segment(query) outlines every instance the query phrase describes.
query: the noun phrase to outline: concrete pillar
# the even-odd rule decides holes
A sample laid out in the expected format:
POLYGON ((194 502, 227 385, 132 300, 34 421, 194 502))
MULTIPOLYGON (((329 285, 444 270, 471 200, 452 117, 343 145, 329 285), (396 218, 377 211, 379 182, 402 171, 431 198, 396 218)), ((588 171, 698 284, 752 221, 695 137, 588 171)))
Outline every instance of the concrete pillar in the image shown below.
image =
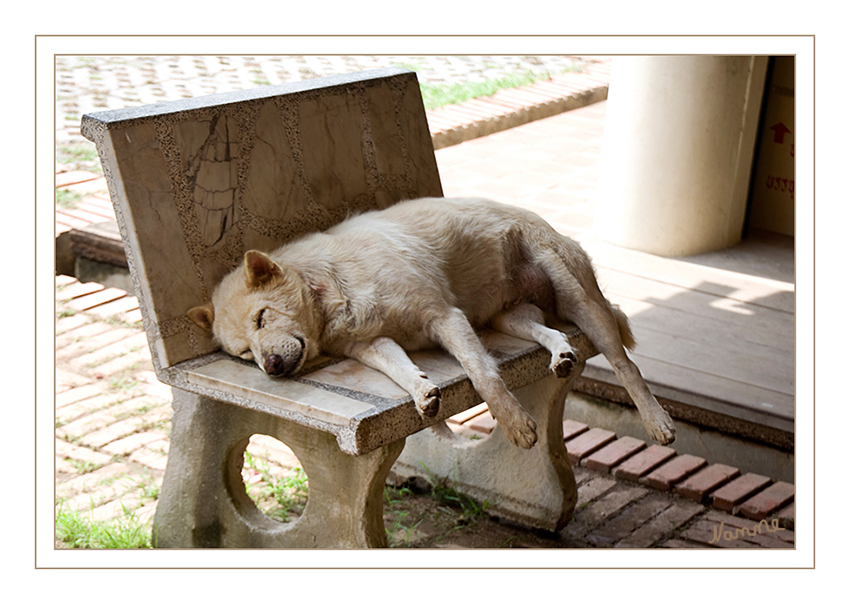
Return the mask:
POLYGON ((613 244, 665 256, 693 255, 727 247, 740 241, 745 214, 754 148, 768 57, 736 56, 677 56, 673 57, 616 57, 612 64, 594 228, 599 236, 613 244))

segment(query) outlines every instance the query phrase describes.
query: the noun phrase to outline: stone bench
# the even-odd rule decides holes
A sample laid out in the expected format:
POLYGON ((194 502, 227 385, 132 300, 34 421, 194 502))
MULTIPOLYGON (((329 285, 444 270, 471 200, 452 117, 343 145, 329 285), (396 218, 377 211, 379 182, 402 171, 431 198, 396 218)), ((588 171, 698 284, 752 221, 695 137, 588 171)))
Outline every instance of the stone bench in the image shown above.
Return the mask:
POLYGON ((460 491, 489 503, 492 514, 555 531, 568 521, 576 502, 576 486, 563 443, 562 422, 565 394, 595 349, 575 327, 564 326, 579 359, 571 377, 560 379, 549 374, 549 353, 536 344, 492 332, 481 335, 499 362, 506 383, 538 423, 539 441, 530 451, 512 446, 498 428, 480 442, 453 435, 440 421, 481 402, 458 363, 440 350, 418 352, 411 357, 443 391, 439 415, 426 421, 416 411, 411 397, 385 376, 349 359, 317 358, 290 380, 269 379, 255 365, 217 351, 207 334, 186 317, 188 308, 207 302, 216 283, 251 249, 269 250, 300 234, 328 228, 352 212, 384 207, 406 198, 443 195, 415 73, 400 69, 383 69, 253 90, 85 115, 81 132, 98 146, 158 378, 174 388, 174 413, 168 463, 155 517, 154 543, 159 547, 379 547, 388 544, 383 525, 383 488, 391 471, 396 479, 421 475, 448 480, 460 491), (285 443, 296 454, 309 480, 309 501, 299 520, 281 524, 263 515, 248 498, 241 476, 245 447, 253 434, 267 434, 285 443))

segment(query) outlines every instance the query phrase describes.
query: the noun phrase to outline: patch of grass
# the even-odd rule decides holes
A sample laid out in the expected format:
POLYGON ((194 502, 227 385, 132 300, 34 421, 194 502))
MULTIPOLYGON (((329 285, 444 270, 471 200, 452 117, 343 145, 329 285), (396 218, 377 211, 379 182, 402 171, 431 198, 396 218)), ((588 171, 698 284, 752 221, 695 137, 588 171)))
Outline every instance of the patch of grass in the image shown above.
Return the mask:
POLYGON ((143 471, 138 473, 138 479, 136 482, 136 488, 140 491, 143 504, 148 501, 155 501, 158 499, 161 488, 152 474, 146 469, 143 471))
POLYGON ((407 69, 416 72, 420 71, 422 68, 422 64, 419 62, 398 61, 392 63, 392 66, 403 69, 407 69))
POLYGON ((151 421, 147 420, 142 422, 138 430, 139 432, 158 430, 156 431, 168 432, 172 423, 169 418, 151 421))
POLYGON ((96 162, 99 158, 96 148, 92 145, 70 145, 64 146, 61 150, 61 155, 58 159, 58 163, 87 162, 96 162))
POLYGON ((251 69, 251 73, 254 74, 253 78, 252 83, 257 86, 267 86, 271 84, 270 80, 266 76, 262 70, 258 68, 251 69))
POLYGON ((64 189, 58 189, 56 192, 56 204, 65 209, 75 209, 82 200, 83 198, 80 193, 64 189))
POLYGON ((489 79, 478 82, 462 82, 447 84, 440 84, 420 83, 423 100, 426 109, 432 109, 447 105, 456 104, 475 98, 490 96, 503 89, 524 86, 550 77, 549 72, 537 72, 527 71, 523 73, 512 74, 499 78, 489 79))
POLYGON ((384 523, 389 546, 395 548, 426 547, 448 538, 453 532, 470 528, 478 522, 487 518, 488 500, 480 503, 472 498, 459 492, 456 486, 436 477, 423 465, 427 474, 427 487, 415 480, 410 486, 396 487, 387 486, 384 490, 384 523), (410 496, 419 493, 426 496, 427 500, 410 496))
POLYGON ((57 510, 55 524, 55 538, 60 546, 77 549, 151 549, 151 522, 142 523, 133 512, 124 509, 124 515, 108 521, 100 521, 91 519, 78 512, 67 510, 63 504, 57 510))
MULTIPOLYGON (((102 168, 96 148, 93 143, 85 143, 83 144, 66 144, 60 145, 57 149, 56 161, 61 164, 67 165, 73 169, 79 169, 102 175, 102 168)), ((67 116, 75 121, 79 121, 79 116, 69 116, 67 116)))
POLYGON ((458 526, 469 524, 479 519, 487 517, 487 510, 490 504, 488 500, 479 503, 469 496, 459 492, 455 485, 450 485, 443 479, 438 479, 423 463, 422 465, 428 475, 427 479, 432 488, 432 496, 441 504, 460 510, 461 514, 457 522, 458 526))
POLYGON ((115 412, 113 416, 115 420, 120 421, 135 417, 141 417, 153 408, 151 404, 143 404, 132 409, 115 412))
POLYGON ((101 464, 97 464, 93 462, 89 461, 83 461, 69 458, 68 460, 75 469, 79 474, 87 474, 103 466, 101 464))
MULTIPOLYGON (((141 321, 129 322, 122 318, 121 315, 110 315, 102 319, 102 321, 114 327, 141 330, 143 330, 143 325, 141 321)), ((142 348, 140 347, 136 347, 128 350, 131 352, 135 352, 142 348)))
POLYGON ((421 518, 412 523, 411 512, 405 508, 405 498, 414 492, 408 487, 398 487, 384 486, 384 497, 385 507, 391 517, 390 525, 385 527, 389 547, 393 548, 402 547, 410 547, 412 534, 421 523, 421 518))
POLYGON ((260 480, 253 484, 246 484, 246 490, 248 494, 260 510, 268 516, 282 522, 289 522, 292 515, 300 515, 306 506, 308 495, 308 483, 306 474, 301 467, 293 467, 286 475, 280 476, 274 474, 267 460, 245 451, 245 467, 259 474, 260 480))
POLYGON ((128 391, 134 388, 140 383, 134 378, 122 375, 116 375, 109 379, 109 388, 112 390, 128 391))
POLYGON ((307 66, 302 66, 297 69, 299 73, 303 79, 308 79, 315 78, 320 75, 307 66))

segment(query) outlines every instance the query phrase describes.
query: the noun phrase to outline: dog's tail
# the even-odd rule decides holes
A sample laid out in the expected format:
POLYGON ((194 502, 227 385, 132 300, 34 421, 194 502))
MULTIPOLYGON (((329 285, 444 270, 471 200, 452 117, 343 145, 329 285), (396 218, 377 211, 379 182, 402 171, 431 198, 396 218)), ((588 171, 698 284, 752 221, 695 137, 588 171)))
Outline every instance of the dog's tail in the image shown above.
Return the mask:
POLYGON ((636 342, 630 326, 628 317, 618 306, 611 304, 610 306, 616 320, 622 342, 625 348, 630 351, 635 350, 636 342))

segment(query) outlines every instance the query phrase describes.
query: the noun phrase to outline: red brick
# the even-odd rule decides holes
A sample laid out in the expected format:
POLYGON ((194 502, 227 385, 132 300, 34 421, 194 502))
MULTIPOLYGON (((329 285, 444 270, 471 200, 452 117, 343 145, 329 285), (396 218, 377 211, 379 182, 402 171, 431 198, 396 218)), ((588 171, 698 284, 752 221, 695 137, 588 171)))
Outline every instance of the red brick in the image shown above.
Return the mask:
POLYGON ((641 483, 659 490, 669 490, 674 484, 683 480, 706 465, 706 460, 689 454, 685 454, 676 457, 655 470, 644 478, 640 480, 641 483))
POLYGON ((93 314, 103 318, 108 318, 114 315, 118 315, 138 309, 139 307, 138 299, 134 296, 129 295, 92 308, 89 310, 93 314))
POLYGON ((100 291, 89 294, 85 296, 79 297, 67 302, 65 306, 73 310, 80 311, 88 310, 102 304, 114 301, 124 297, 128 294, 124 291, 116 288, 108 288, 100 291))
POLYGON ((66 286, 77 282, 77 279, 71 276, 59 274, 55 276, 55 284, 57 287, 66 286))
POLYGON ((593 428, 566 442, 568 457, 571 463, 576 464, 580 462, 580 460, 611 442, 616 438, 616 433, 599 428, 593 428))
POLYGON ((611 479, 598 476, 579 486, 577 490, 577 507, 582 506, 600 497, 617 486, 617 482, 611 479))
POLYGON ((637 482, 642 477, 647 474, 670 458, 676 455, 675 450, 658 445, 650 445, 650 446, 631 457, 618 466, 614 468, 613 473, 615 477, 629 480, 637 482))
POLYGON ((752 473, 748 473, 739 477, 718 489, 712 496, 712 503, 713 507, 725 511, 731 512, 733 508, 752 496, 769 484, 772 481, 767 477, 752 473))
POLYGON ((628 506, 651 492, 647 489, 637 486, 625 486, 619 489, 613 489, 577 511, 575 521, 584 528, 591 529, 612 517, 628 506))
POLYGON ((621 540, 626 538, 640 527, 645 525, 653 518, 670 507, 670 502, 666 497, 662 497, 655 493, 642 499, 619 514, 613 517, 591 533, 587 535, 587 540, 597 547, 609 547, 621 540))
POLYGON ((94 282, 89 282, 85 283, 75 282, 61 289, 56 292, 56 300, 59 302, 66 302, 78 297, 87 295, 91 293, 103 290, 104 286, 94 282))
POLYGON ((591 469, 599 471, 609 472, 612 467, 620 463, 645 447, 646 445, 644 441, 628 436, 624 436, 609 444, 594 453, 581 462, 591 469))
POLYGON ((675 486, 674 492, 678 494, 698 502, 702 502, 710 492, 715 490, 739 475, 739 469, 722 464, 714 464, 699 471, 685 480, 685 481, 675 486))
POLYGON ((564 439, 567 440, 571 439, 588 430, 588 425, 568 419, 563 421, 563 429, 564 439))
POLYGON ((497 423, 490 413, 486 412, 479 415, 462 425, 464 426, 481 433, 490 434, 495 427, 497 423))
POLYGON ((489 410, 488 409, 487 403, 481 403, 475 406, 474 406, 447 419, 446 421, 461 424, 489 410))
POLYGON ((777 482, 754 496, 743 503, 740 509, 740 513, 746 517, 755 520, 760 520, 767 517, 775 511, 782 508, 792 500, 794 496, 794 485, 784 482, 777 482))
MULTIPOLYGON (((82 171, 68 171, 56 175, 55 183, 56 188, 65 187, 75 184, 102 179, 103 177, 94 173, 82 171)), ((106 186, 105 180, 103 185, 106 186)))
POLYGON ((689 502, 680 501, 665 510, 638 528, 629 535, 617 543, 614 547, 623 548, 647 548, 665 539, 675 530, 683 526, 704 510, 703 506, 689 502))
POLYGON ((795 503, 793 502, 781 510, 777 514, 781 526, 782 526, 790 531, 795 531, 795 503))

